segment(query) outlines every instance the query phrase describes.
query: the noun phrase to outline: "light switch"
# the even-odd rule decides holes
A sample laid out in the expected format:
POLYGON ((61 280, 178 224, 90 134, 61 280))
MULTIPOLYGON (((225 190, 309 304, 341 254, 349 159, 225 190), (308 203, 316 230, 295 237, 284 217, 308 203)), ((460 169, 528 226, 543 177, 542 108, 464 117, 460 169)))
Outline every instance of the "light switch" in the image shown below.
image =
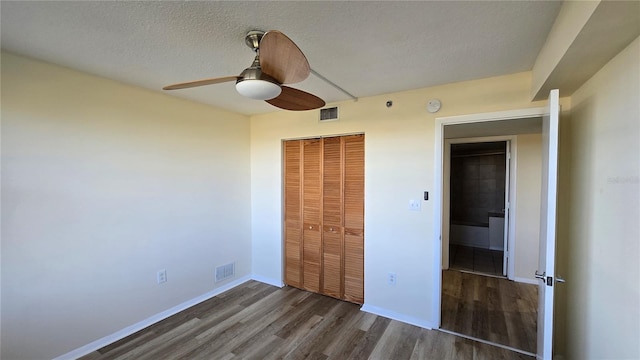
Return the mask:
POLYGON ((411 199, 409 202, 409 210, 414 211, 421 211, 421 204, 420 200, 415 199, 411 199))

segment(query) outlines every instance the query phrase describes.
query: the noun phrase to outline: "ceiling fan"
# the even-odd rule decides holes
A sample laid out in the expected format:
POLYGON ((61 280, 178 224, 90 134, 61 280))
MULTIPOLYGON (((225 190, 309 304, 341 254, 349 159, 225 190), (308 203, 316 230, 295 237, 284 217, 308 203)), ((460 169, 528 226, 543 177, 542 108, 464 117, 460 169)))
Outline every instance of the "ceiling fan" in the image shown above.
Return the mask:
POLYGON ((310 73, 310 66, 305 56, 295 43, 281 32, 273 30, 266 32, 254 30, 248 32, 245 38, 245 42, 256 54, 253 63, 239 75, 207 79, 175 84, 163 87, 163 90, 174 90, 214 84, 232 81, 236 81, 236 89, 240 94, 253 99, 264 100, 268 103, 281 109, 298 111, 316 109, 326 105, 322 99, 312 94, 283 85, 300 82, 308 77, 310 73))

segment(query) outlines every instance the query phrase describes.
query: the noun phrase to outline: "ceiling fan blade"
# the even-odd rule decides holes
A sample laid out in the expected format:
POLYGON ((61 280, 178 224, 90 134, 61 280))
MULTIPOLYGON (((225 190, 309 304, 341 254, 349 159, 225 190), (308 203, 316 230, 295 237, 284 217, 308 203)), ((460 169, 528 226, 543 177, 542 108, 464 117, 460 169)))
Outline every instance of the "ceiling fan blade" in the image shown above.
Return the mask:
POLYGON ((300 90, 285 86, 281 86, 282 92, 278 97, 268 100, 264 100, 268 103, 279 108, 287 110, 298 111, 317 109, 324 106, 325 104, 324 100, 312 94, 300 90))
POLYGON ((260 64, 263 72, 267 73, 282 84, 288 84, 300 82, 308 77, 310 73, 310 66, 305 56, 295 43, 285 35, 278 31, 272 30, 264 34, 259 44, 260 64))
POLYGON ((236 76, 226 76, 228 77, 213 78, 194 81, 182 83, 174 84, 163 87, 163 90, 172 90, 188 88, 214 84, 232 81, 235 81, 239 78, 236 76))

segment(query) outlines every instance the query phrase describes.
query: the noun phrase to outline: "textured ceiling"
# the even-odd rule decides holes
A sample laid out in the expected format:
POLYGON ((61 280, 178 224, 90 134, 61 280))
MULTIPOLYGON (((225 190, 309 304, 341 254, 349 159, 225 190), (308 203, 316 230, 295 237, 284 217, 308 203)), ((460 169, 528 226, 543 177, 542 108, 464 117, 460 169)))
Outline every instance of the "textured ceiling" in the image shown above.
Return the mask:
MULTIPOLYGON (((561 6, 558 1, 533 1, 351 2, 276 2, 181 2, 147 1, 143 2, 81 1, 57 2, 1 1, 1 47, 9 51, 157 91, 167 84, 213 77, 236 75, 251 64, 253 53, 243 42, 246 31, 278 29, 288 35, 305 53, 313 69, 357 97, 363 97, 530 70, 561 6)), ((278 110, 264 102, 248 99, 236 94, 233 82, 192 89, 172 91, 168 94, 209 104, 243 114, 265 113, 278 110)), ((308 79, 292 86, 315 94, 330 102, 350 99, 314 75, 308 79)))

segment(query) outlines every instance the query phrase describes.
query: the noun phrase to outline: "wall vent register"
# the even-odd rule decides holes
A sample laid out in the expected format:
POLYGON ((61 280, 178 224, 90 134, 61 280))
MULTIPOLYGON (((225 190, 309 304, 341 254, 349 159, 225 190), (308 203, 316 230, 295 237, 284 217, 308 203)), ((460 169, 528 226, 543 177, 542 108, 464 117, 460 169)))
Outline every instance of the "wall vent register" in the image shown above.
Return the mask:
POLYGON ((215 282, 217 282, 233 277, 235 273, 235 263, 231 263, 224 265, 220 266, 215 269, 215 282))
POLYGON ((320 121, 333 121, 338 120, 338 107, 332 107, 330 108, 325 108, 320 110, 320 121))

